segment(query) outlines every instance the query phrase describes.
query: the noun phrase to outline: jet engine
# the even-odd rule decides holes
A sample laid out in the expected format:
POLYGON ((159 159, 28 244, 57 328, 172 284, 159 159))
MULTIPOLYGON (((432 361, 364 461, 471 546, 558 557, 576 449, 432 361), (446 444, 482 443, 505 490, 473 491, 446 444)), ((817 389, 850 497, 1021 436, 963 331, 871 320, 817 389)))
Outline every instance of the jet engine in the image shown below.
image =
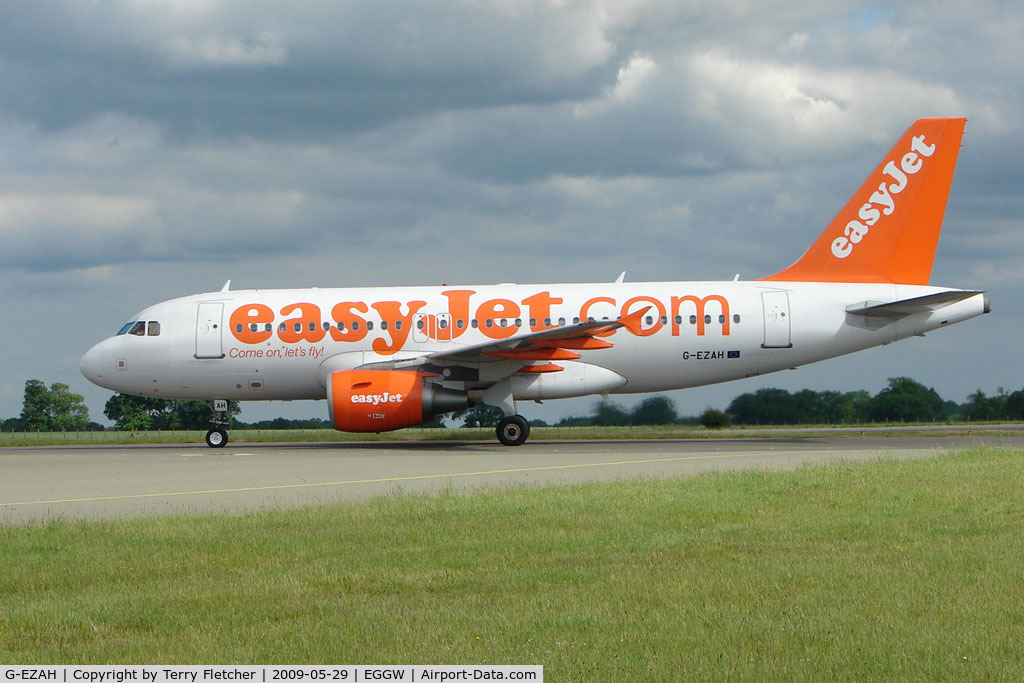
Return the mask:
POLYGON ((327 393, 330 424, 337 430, 351 432, 382 432, 418 425, 430 420, 436 415, 466 408, 469 402, 466 392, 445 388, 436 383, 425 381, 428 376, 412 371, 382 370, 342 370, 331 373, 328 379, 327 393))

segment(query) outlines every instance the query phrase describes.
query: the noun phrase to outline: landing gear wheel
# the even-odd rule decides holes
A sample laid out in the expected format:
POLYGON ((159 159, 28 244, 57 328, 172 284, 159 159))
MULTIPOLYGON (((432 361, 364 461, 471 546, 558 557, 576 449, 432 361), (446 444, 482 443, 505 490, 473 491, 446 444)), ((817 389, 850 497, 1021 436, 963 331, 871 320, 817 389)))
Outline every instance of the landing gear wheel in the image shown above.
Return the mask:
POLYGON ((530 427, 526 419, 519 415, 513 415, 504 418, 500 421, 497 427, 497 437, 502 444, 506 446, 517 446, 522 444, 527 440, 530 431, 530 427))
POLYGON ((206 442, 209 447, 214 448, 220 448, 225 446, 228 442, 228 435, 226 431, 218 428, 208 430, 206 437, 206 442))

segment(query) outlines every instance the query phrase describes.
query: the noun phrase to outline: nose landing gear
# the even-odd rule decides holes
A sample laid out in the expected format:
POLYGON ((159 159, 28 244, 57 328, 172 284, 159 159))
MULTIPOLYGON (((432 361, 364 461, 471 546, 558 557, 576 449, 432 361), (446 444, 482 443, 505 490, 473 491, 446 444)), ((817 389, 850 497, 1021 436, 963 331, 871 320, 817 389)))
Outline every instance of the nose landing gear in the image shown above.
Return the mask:
POLYGON ((228 442, 228 434, 225 428, 228 424, 228 414, 227 416, 228 404, 227 400, 213 400, 214 417, 211 421, 213 426, 207 433, 205 439, 208 446, 212 448, 223 448, 228 442))

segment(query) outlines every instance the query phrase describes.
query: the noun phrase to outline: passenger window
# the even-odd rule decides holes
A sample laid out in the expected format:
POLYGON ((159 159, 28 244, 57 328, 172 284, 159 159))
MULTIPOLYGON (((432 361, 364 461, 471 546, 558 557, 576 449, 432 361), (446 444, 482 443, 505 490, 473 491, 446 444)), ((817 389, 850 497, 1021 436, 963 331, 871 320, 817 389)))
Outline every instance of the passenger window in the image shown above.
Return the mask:
POLYGON ((517 328, 521 328, 522 326, 522 320, 518 318, 516 319, 515 320, 515 325, 517 328))
POLYGON ((302 327, 301 322, 295 322, 293 326, 295 332, 298 333, 302 331, 302 327))
MULTIPOLYGON (((353 321, 352 324, 352 330, 354 331, 358 331, 360 326, 359 325, 359 321, 353 321)), ((339 324, 339 329, 343 329, 343 325, 339 324)), ((369 328, 367 329, 371 329, 373 328, 369 328)))
POLYGON ((691 315, 690 317, 689 315, 689 320, 690 324, 695 324, 697 323, 697 319, 696 315, 691 315))
POLYGON ((535 318, 530 318, 530 327, 533 328, 537 326, 537 323, 535 318))
POLYGON ((463 329, 465 326, 465 321, 462 319, 457 319, 456 321, 456 325, 457 329, 463 329))
POLYGON ((661 316, 660 319, 661 324, 664 325, 668 323, 668 321, 667 316, 661 316))
POLYGON ((145 336, 146 324, 144 321, 139 321, 134 323, 128 333, 132 335, 139 336, 145 336))
POLYGON ((492 328, 493 326, 493 320, 491 319, 486 319, 485 324, 486 328, 492 328))
POLYGON ((705 314, 704 319, 705 324, 710 324, 712 319, 710 315, 706 315, 705 314))
POLYGON ((558 320, 558 325, 561 326, 565 326, 566 323, 565 318, 560 317, 558 320))
POLYGON ((739 314, 735 314, 733 317, 733 322, 738 324, 740 321, 740 316, 739 314))
POLYGON ((286 323, 282 322, 279 326, 279 332, 283 332, 282 333, 287 331, 287 327, 286 323))
POLYGON ((149 321, 148 326, 148 336, 160 336, 160 323, 157 321, 149 321))
POLYGON ((251 332, 255 332, 254 333, 258 331, 258 327, 257 323, 250 323, 249 327, 251 332))
POLYGON ((724 314, 719 316, 719 323, 724 324, 726 321, 726 317, 724 314))
POLYGON ((401 330, 403 326, 402 322, 401 320, 397 320, 396 322, 395 320, 394 326, 395 330, 401 330))
POLYGON ((382 320, 380 324, 380 329, 386 331, 388 328, 388 323, 386 320, 382 320))
POLYGON ((366 329, 369 330, 373 330, 374 326, 373 322, 371 321, 367 321, 366 324, 366 329))
POLYGON ((242 333, 244 328, 243 324, 240 323, 236 324, 235 329, 237 333, 242 333))
POLYGON ((448 320, 443 318, 439 321, 438 325, 440 329, 447 329, 448 327, 448 320))
POLYGON ((682 323, 682 316, 678 315, 674 316, 674 321, 677 325, 682 323))
POLYGON ((645 324, 649 326, 653 324, 653 317, 651 316, 646 316, 645 319, 645 324))
POLYGON ((345 327, 344 323, 339 321, 336 325, 339 332, 343 332, 345 331, 345 327))
POLYGON ((476 318, 472 319, 471 318, 470 324, 473 329, 477 329, 479 324, 476 318))

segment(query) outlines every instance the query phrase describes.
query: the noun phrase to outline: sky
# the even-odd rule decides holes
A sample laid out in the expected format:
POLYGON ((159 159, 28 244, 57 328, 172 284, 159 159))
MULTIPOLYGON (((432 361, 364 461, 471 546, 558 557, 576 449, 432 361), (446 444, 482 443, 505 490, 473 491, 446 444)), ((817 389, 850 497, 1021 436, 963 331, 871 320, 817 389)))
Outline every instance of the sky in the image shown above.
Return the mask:
MULTIPOLYGON (((0 364, 0 419, 19 414, 26 379, 70 383, 99 422, 110 392, 90 385, 77 370, 81 355, 145 306, 178 296, 219 289, 228 278, 234 288, 584 282, 678 280, 752 279, 782 270, 800 256, 916 117, 967 116, 968 123, 931 282, 989 291, 994 313, 930 335, 783 373, 669 394, 683 415, 726 406, 735 395, 765 387, 880 391, 890 376, 911 376, 952 400, 1024 387, 1020 348, 1024 332, 1024 172, 1024 4, 992 0, 896 3, 709 0, 700 2, 627 0, 366 1, 126 0, 97 3, 41 0, 0 4, 0 310, 7 327, 0 364)), ((241 418, 326 417, 325 402, 245 404, 241 418)), ((520 405, 528 418, 588 413, 596 398, 520 405)))

